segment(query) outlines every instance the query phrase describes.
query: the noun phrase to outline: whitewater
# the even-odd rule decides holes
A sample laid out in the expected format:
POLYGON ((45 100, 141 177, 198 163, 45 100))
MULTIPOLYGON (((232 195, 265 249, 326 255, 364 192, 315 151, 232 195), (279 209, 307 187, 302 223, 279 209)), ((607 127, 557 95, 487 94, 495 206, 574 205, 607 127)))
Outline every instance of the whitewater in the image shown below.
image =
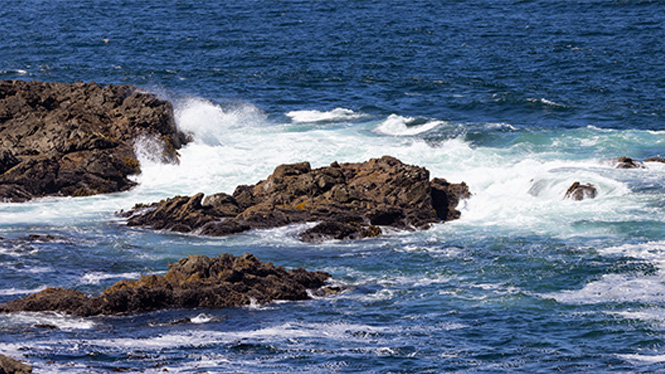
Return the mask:
POLYGON ((606 352, 597 337, 608 323, 614 331, 626 330, 638 344, 654 345, 635 330, 659 331, 662 327, 665 252, 661 238, 665 164, 648 162, 645 169, 615 170, 612 157, 657 149, 663 140, 662 131, 610 130, 588 127, 574 130, 518 129, 506 123, 455 123, 429 118, 414 118, 391 114, 385 117, 339 108, 327 111, 288 112, 275 120, 250 103, 222 105, 200 98, 187 98, 176 103, 176 124, 193 138, 180 152, 179 164, 163 164, 151 157, 151 139, 139 139, 135 145, 143 170, 135 179, 139 186, 128 192, 81 198, 44 198, 21 204, 1 203, 0 233, 7 238, 0 244, 3 283, 0 296, 5 301, 53 286, 72 287, 96 294, 120 279, 135 279, 142 274, 164 274, 167 263, 190 254, 251 253, 278 263, 332 272, 334 282, 346 290, 340 295, 305 302, 256 305, 231 310, 195 311, 164 311, 126 317, 75 318, 55 313, 22 313, 0 316, 4 336, 3 353, 27 357, 42 372, 87 372, 87 366, 106 368, 138 367, 142 372, 208 370, 272 371, 306 362, 305 371, 324 371, 385 365, 403 370, 471 366, 490 349, 503 366, 550 349, 552 355, 591 356, 630 367, 663 362, 656 353, 625 349, 606 352), (125 227, 116 213, 140 202, 150 202, 180 194, 232 192, 236 185, 255 183, 264 178, 279 164, 308 161, 315 167, 379 157, 386 154, 428 168, 433 176, 469 184, 473 196, 459 205, 463 217, 421 232, 391 231, 379 239, 309 245, 296 240, 303 224, 220 238, 208 238, 125 227), (565 190, 576 180, 598 187, 597 199, 580 201, 564 199, 565 190), (19 240, 26 233, 55 236, 55 240, 19 240), (168 324, 184 315, 193 321, 184 328, 168 324), (581 341, 590 346, 587 352, 572 349, 581 341), (578 320, 581 326, 561 328, 578 320))

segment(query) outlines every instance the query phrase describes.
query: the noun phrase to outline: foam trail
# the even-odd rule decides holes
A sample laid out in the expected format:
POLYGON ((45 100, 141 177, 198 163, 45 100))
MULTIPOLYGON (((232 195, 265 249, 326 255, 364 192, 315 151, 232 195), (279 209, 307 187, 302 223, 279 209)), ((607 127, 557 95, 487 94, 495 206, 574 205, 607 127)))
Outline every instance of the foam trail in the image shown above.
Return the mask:
POLYGON ((424 123, 420 124, 414 124, 418 122, 413 117, 403 117, 398 115, 392 114, 375 129, 377 133, 388 135, 415 135, 427 132, 443 124, 443 121, 433 120, 428 120, 424 123))
POLYGON ((101 280, 112 279, 137 279, 143 274, 134 272, 130 273, 112 274, 100 272, 90 272, 92 273, 87 273, 81 277, 81 284, 100 284, 101 280))
POLYGON ((54 326, 63 330, 74 330, 83 329, 85 330, 94 328, 96 324, 90 320, 85 318, 75 317, 70 316, 63 313, 53 312, 20 312, 18 313, 11 313, 0 316, 0 321, 5 325, 47 325, 54 326))
POLYGON ((290 118, 294 122, 303 123, 324 122, 331 121, 329 122, 346 121, 367 117, 367 115, 362 113, 357 113, 352 110, 343 108, 336 108, 330 111, 304 110, 293 111, 286 113, 286 116, 290 118))

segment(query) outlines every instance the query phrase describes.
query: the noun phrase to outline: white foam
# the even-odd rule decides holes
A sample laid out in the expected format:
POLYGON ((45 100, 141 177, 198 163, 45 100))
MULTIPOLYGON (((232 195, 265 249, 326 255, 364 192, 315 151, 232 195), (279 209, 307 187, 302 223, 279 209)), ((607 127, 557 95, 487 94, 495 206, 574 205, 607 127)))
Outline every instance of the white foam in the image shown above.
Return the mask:
POLYGON ((417 135, 431 130, 445 123, 445 122, 437 120, 427 120, 425 123, 416 125, 409 125, 415 121, 415 118, 409 117, 405 117, 394 114, 392 114, 384 121, 376 127, 375 132, 382 134, 398 136, 407 135, 417 135))
POLYGON ((347 121, 367 117, 367 115, 362 113, 357 113, 352 110, 343 108, 336 108, 330 111, 304 110, 293 111, 286 113, 286 116, 291 118, 292 122, 305 123, 321 122, 328 121, 332 122, 347 121))
POLYGON ((203 313, 201 313, 195 317, 191 318, 191 322, 195 324, 202 324, 207 323, 215 319, 214 318, 214 317, 210 315, 203 313))
POLYGON ((177 125, 180 130, 193 135, 195 141, 212 146, 219 146, 225 144, 228 138, 228 131, 234 129, 244 129, 244 131, 253 127, 265 125, 267 122, 265 114, 256 107, 250 104, 243 103, 234 105, 227 109, 225 109, 206 100, 198 98, 191 98, 176 104, 176 108, 175 113, 177 125))
MULTIPOLYGON (((333 127, 319 126, 304 129, 292 124, 271 123, 261 111, 250 104, 220 105, 201 99, 194 98, 176 102, 177 126, 193 135, 194 140, 179 151, 179 165, 158 163, 150 149, 151 142, 138 146, 142 173, 134 178, 140 185, 129 192, 81 198, 47 198, 20 204, 0 204, 0 225, 10 226, 35 223, 68 227, 113 219, 113 211, 132 208, 133 204, 150 202, 177 195, 210 194, 220 192, 232 193, 236 186, 256 183, 264 179, 280 164, 308 161, 314 168, 328 165, 333 162, 358 162, 390 154, 406 163, 427 167, 431 177, 442 177, 451 182, 466 181, 473 195, 458 206, 462 213, 461 220, 448 223, 457 229, 477 232, 479 227, 510 231, 519 230, 563 236, 594 233, 593 228, 573 227, 570 223, 601 220, 617 221, 634 219, 649 209, 650 200, 631 192, 630 184, 656 183, 664 177, 665 169, 650 168, 638 173, 624 173, 599 166, 594 147, 614 147, 618 144, 639 144, 644 147, 658 143, 661 137, 647 132, 609 132, 586 128, 576 131, 537 134, 524 132, 513 146, 495 147, 474 146, 462 136, 432 144, 417 136, 447 124, 436 119, 422 120, 392 115, 382 121, 359 122, 353 126, 333 127), (595 200, 577 202, 563 200, 563 195, 573 181, 595 184, 600 192, 595 200), (377 136, 376 131, 388 134, 409 136, 377 136), (585 140, 597 146, 584 145, 585 140)), ((288 231, 263 231, 256 240, 275 234, 280 240, 295 240, 288 231)), ((328 118, 361 115, 339 108, 327 113, 328 118)), ((424 234, 435 236, 445 232, 437 229, 424 234)), ((303 113, 294 112, 291 116, 300 120, 303 113)), ((490 126, 513 127, 499 123, 490 126)))
POLYGON ((186 347, 197 347, 218 344, 226 344, 245 341, 264 342, 281 341, 291 339, 314 338, 325 338, 337 341, 345 341, 364 342, 371 338, 376 339, 376 334, 392 332, 392 328, 343 323, 310 323, 288 322, 283 324, 255 330, 235 331, 207 331, 197 330, 174 334, 164 334, 146 339, 139 339, 125 338, 90 340, 89 344, 96 346, 123 349, 160 349, 186 347))
POLYGON ((665 362, 665 355, 654 355, 632 354, 619 354, 616 356, 625 360, 636 362, 649 363, 658 363, 665 362))
POLYGON ((55 312, 19 312, 0 315, 0 321, 5 325, 51 325, 63 330, 93 329, 96 325, 92 320, 70 316, 63 313, 55 312))
POLYGON ((557 103, 553 101, 543 98, 527 98, 526 100, 530 102, 542 103, 543 104, 550 106, 556 107, 567 108, 567 106, 562 104, 557 103))
POLYGON ((8 69, 4 70, 0 70, 0 74, 4 74, 13 73, 21 75, 25 75, 28 74, 28 71, 21 69, 8 69))
POLYGON ((662 275, 641 277, 637 276, 630 276, 618 274, 605 274, 599 280, 590 282, 581 289, 577 290, 566 290, 554 293, 545 294, 541 295, 546 298, 551 298, 561 303, 580 304, 615 303, 632 302, 657 303, 662 303, 665 299, 665 279, 662 275))
POLYGON ((99 284, 102 280, 113 279, 137 279, 142 275, 138 272, 124 273, 114 274, 110 273, 98 272, 90 272, 85 274, 81 278, 81 283, 86 284, 99 284))
POLYGON ((8 296, 13 295, 19 295, 36 293, 46 289, 45 285, 40 287, 32 289, 18 289, 16 288, 0 289, 0 295, 8 296))

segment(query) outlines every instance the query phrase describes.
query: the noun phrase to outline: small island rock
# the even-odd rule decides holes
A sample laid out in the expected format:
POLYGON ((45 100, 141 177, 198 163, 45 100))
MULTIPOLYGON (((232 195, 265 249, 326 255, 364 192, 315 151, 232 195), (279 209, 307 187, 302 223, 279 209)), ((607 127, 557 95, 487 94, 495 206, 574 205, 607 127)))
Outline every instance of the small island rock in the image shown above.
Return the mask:
POLYGON ((324 272, 309 272, 301 268, 287 271, 281 266, 275 266, 271 263, 263 263, 251 254, 246 254, 237 257, 229 254, 223 254, 218 257, 212 258, 200 255, 191 255, 173 264, 169 264, 169 271, 163 276, 152 275, 144 276, 137 280, 124 280, 117 282, 103 292, 100 296, 90 297, 79 291, 60 288, 49 288, 21 299, 14 300, 0 305, 0 312, 41 311, 56 311, 78 316, 114 315, 174 308, 219 308, 240 306, 255 303, 263 304, 276 300, 305 300, 310 298, 307 289, 320 289, 331 275, 324 272))
POLYGON ((393 157, 385 156, 360 163, 334 163, 327 167, 312 169, 307 162, 278 166, 267 179, 251 186, 239 186, 232 195, 221 193, 206 197, 201 193, 191 197, 178 196, 148 205, 140 204, 124 214, 129 226, 146 226, 155 229, 215 236, 222 236, 254 229, 279 227, 294 223, 320 222, 319 226, 310 229, 301 235, 302 241, 315 242, 330 239, 353 239, 378 236, 381 232, 380 226, 389 226, 401 229, 427 229, 431 224, 459 218, 460 213, 456 208, 460 199, 468 198, 470 194, 466 183, 452 184, 443 179, 436 178, 430 181, 428 169, 405 164, 393 157))
POLYGON ((579 182, 574 182, 569 188, 565 194, 565 198, 568 199, 579 201, 586 199, 594 199, 597 195, 597 190, 595 186, 591 184, 582 184, 579 182))

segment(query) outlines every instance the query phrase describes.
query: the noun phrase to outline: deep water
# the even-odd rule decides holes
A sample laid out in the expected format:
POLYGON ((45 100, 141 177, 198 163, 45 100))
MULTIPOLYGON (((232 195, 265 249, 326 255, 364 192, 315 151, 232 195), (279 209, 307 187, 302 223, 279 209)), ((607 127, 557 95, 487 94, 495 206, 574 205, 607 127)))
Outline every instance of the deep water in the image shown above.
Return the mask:
POLYGON ((618 170, 610 159, 625 155, 640 160, 665 154, 665 3, 658 1, 232 1, 25 1, 3 2, 0 13, 0 79, 14 79, 136 85, 174 102, 178 126, 195 140, 180 151, 180 165, 156 164, 148 144, 136 143, 142 166, 138 187, 129 192, 85 198, 47 198, 20 204, 0 204, 0 303, 49 287, 69 287, 95 295, 116 281, 165 272, 169 263, 190 254, 253 253, 260 259, 290 268, 328 271, 347 291, 332 297, 219 310, 173 310, 127 316, 79 318, 47 313, 0 314, 0 352, 31 364, 37 373, 163 372, 196 373, 370 372, 374 373, 665 372, 665 164, 647 162, 644 169, 618 170), (257 231, 220 239, 128 228, 114 212, 179 194, 230 192, 239 184, 255 184, 281 163, 309 161, 314 168, 339 162, 358 162, 387 154, 429 169, 432 176, 469 184, 473 196, 460 205, 461 219, 418 232, 389 231, 384 237, 351 242, 301 243, 295 237, 306 225, 257 231), (564 200, 565 191, 575 180, 598 186, 598 198, 581 202, 564 200), (51 235, 54 239, 25 239, 29 234, 51 235), (170 324, 188 316, 193 323, 170 324))

